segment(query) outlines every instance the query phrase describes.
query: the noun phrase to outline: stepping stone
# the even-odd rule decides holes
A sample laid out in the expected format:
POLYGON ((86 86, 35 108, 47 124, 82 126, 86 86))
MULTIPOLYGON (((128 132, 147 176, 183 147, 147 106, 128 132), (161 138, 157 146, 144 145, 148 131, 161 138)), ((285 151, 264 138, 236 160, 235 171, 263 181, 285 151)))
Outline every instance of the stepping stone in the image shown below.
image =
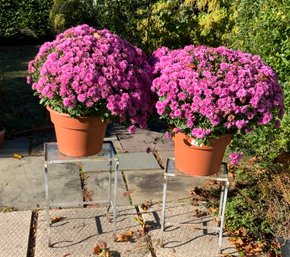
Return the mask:
MULTIPOLYGON (((133 204, 140 204, 147 200, 147 201, 151 200, 154 202, 158 202, 162 201, 163 191, 164 171, 160 169, 156 170, 130 170, 124 171, 130 194, 133 204)), ((201 187, 204 183, 202 179, 197 178, 195 177, 182 176, 178 177, 168 177, 167 200, 176 200, 190 197, 192 189, 196 186, 201 187)))
MULTIPOLYGON (((177 203, 167 203, 166 216, 166 222, 167 224, 171 223, 171 226, 168 226, 163 234, 164 244, 163 249, 161 246, 161 232, 160 228, 161 220, 161 212, 162 208, 161 204, 155 205, 150 208, 147 214, 142 214, 142 215, 146 222, 158 229, 153 229, 149 231, 157 256, 163 257, 172 256, 180 257, 189 256, 188 252, 192 254, 190 256, 198 256, 207 257, 220 256, 218 242, 218 234, 216 229, 209 228, 203 229, 194 229, 193 226, 180 226, 179 223, 192 223, 196 225, 200 225, 212 227, 216 227, 213 217, 209 215, 197 218, 194 214, 196 207, 188 202, 181 202, 177 203)), ((232 256, 239 256, 239 255, 235 247, 228 241, 228 237, 224 236, 221 251, 222 249, 222 254, 229 254, 232 256)), ((202 211, 201 207, 197 207, 202 211)))
MULTIPOLYGON (((1 179, 0 184, 0 206, 4 206, 13 207, 19 210, 25 210, 39 208, 43 208, 45 200, 44 187, 44 157, 25 157, 19 160, 14 158, 0 158, 0 175, 1 179)), ((56 165, 50 165, 48 172, 49 172, 49 188, 50 198, 52 202, 78 202, 82 201, 82 194, 81 183, 79 175, 79 167, 74 164, 60 164, 56 165)))
MULTIPOLYGON (((116 156, 119 158, 119 170, 121 171, 126 170, 130 170, 159 169, 160 167, 157 161, 152 153, 140 152, 136 152, 138 153, 121 153, 116 156)), ((98 171, 109 171, 111 167, 109 162, 107 161, 90 161, 92 162, 83 163, 82 168, 83 172, 98 171)), ((113 171, 115 166, 115 162, 113 161, 112 165, 113 171)))
POLYGON ((22 211, 20 212, 12 212, 0 213, 0 239, 1 237, 0 244, 0 257, 26 257, 28 250, 30 229, 32 212, 30 211, 22 211))
MULTIPOLYGON (((113 233, 113 224, 108 221, 106 215, 107 208, 103 207, 99 208, 87 208, 71 209, 55 210, 51 211, 51 216, 64 217, 66 218, 52 225, 51 230, 51 238, 52 246, 48 247, 47 225, 44 211, 39 212, 38 221, 36 232, 36 236, 35 257, 68 256, 76 257, 83 256, 94 256, 93 251, 94 247, 102 241, 107 243, 107 247, 112 251, 112 256, 125 256, 130 257, 151 256, 146 243, 144 239, 140 239, 132 242, 114 242, 113 233)), ((118 209, 116 227, 117 225, 117 233, 123 233, 127 230, 136 231, 142 227, 133 219, 137 217, 136 211, 134 207, 122 207, 118 209)))
POLYGON ((142 129, 137 128, 136 133, 132 134, 128 133, 129 132, 125 129, 121 127, 122 128, 117 128, 115 129, 119 140, 122 146, 124 152, 146 152, 146 151, 149 146, 152 150, 161 151, 166 151, 173 150, 174 145, 172 140, 165 137, 163 133, 156 132, 148 130, 142 129))
MULTIPOLYGON (((109 199, 108 195, 109 183, 109 172, 87 172, 84 174, 85 180, 85 187, 87 192, 92 199, 92 201, 98 201, 105 200, 109 199)), ((126 206, 130 205, 128 197, 126 196, 126 192, 127 192, 121 172, 120 171, 118 177, 117 200, 117 206, 126 206)), ((114 180, 114 172, 112 173, 111 184, 111 200, 113 200, 114 180)))

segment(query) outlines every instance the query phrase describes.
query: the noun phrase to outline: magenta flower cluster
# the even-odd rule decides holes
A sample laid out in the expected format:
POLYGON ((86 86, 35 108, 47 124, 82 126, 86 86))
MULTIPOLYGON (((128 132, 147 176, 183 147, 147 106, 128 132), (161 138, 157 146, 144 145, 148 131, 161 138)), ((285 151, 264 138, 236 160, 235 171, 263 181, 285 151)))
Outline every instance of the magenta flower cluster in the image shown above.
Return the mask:
POLYGON ((195 46, 191 45, 181 49, 173 50, 163 47, 156 50, 151 58, 150 62, 154 69, 155 78, 152 85, 152 90, 158 94, 159 100, 156 104, 157 112, 164 118, 176 129, 194 137, 204 143, 209 142, 208 139, 229 133, 233 135, 237 133, 243 134, 252 131, 257 125, 264 125, 275 121, 277 128, 284 112, 283 96, 274 71, 262 61, 259 56, 223 47, 214 48, 203 46, 195 46))
POLYGON ((75 116, 85 116, 98 115, 104 120, 108 119, 111 120, 117 119, 121 122, 126 122, 132 126, 130 129, 133 133, 135 124, 145 127, 148 119, 152 111, 153 107, 151 90, 152 76, 151 68, 147 61, 146 57, 142 50, 133 46, 128 42, 107 30, 97 30, 87 25, 82 25, 69 29, 58 35, 54 41, 43 44, 40 49, 34 60, 30 62, 28 67, 29 75, 27 79, 27 83, 32 83, 32 88, 41 99, 41 102, 55 110, 75 116))

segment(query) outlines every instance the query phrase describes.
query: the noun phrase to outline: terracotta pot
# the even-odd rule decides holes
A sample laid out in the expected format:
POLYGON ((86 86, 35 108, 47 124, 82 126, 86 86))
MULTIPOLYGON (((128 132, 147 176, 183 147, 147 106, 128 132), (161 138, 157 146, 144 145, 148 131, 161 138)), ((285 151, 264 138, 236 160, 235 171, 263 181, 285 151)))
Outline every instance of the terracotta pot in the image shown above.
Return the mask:
POLYGON ((105 134, 106 127, 108 123, 107 122, 103 123, 99 117, 82 117, 72 118, 67 114, 59 113, 53 110, 47 106, 47 109, 50 113, 51 120, 54 125, 55 129, 58 146, 60 152, 68 156, 75 157, 81 157, 93 155, 98 153, 101 151, 105 134))
POLYGON ((221 163, 227 146, 231 140, 231 135, 224 135, 216 139, 212 139, 210 146, 203 146, 192 145, 191 141, 195 139, 189 137, 182 133, 176 133, 173 137, 175 148, 174 146, 175 164, 177 169, 182 172, 190 175, 197 176, 205 176, 212 175, 216 173, 220 170, 221 163))
POLYGON ((5 129, 2 127, 0 127, 0 147, 1 149, 5 141, 5 129))

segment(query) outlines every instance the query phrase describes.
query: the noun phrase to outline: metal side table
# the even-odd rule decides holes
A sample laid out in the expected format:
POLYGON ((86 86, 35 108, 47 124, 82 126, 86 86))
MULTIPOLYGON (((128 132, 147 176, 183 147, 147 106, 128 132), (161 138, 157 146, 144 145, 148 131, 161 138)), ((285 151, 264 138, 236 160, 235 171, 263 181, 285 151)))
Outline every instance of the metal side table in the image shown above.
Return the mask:
MULTIPOLYGON (((223 235, 223 231, 224 219, 226 204, 229 185, 228 172, 226 163, 222 162, 222 169, 220 169, 220 172, 212 176, 201 177, 205 179, 221 182, 222 186, 220 196, 220 200, 218 218, 218 227, 207 227, 209 228, 218 230, 219 234, 218 245, 219 243, 219 250, 221 251, 223 235)), ((175 167, 175 158, 168 158, 166 162, 164 173, 163 196, 162 204, 161 223, 161 245, 163 248, 164 242, 164 232, 166 228, 165 224, 166 216, 166 201, 167 197, 168 177, 172 177, 185 176, 192 177, 192 176, 179 172, 175 167)), ((193 225, 189 223, 184 224, 185 225, 193 225)), ((201 228, 206 228, 203 226, 198 226, 201 228)), ((197 226, 194 227, 198 228, 197 226)), ((169 224, 172 225, 174 224, 169 224)))
POLYGON ((48 245, 51 246, 51 219, 49 211, 51 207, 66 207, 79 206, 89 204, 108 204, 107 213, 112 208, 113 219, 112 217, 113 224, 114 238, 116 234, 116 203, 118 183, 118 173, 119 161, 116 155, 112 142, 104 142, 101 152, 99 154, 88 157, 69 157, 64 155, 58 151, 58 144, 54 142, 51 143, 44 143, 44 152, 45 160, 44 164, 45 194, 45 206, 46 216, 48 231, 48 245), (106 162, 110 165, 110 169, 108 177, 109 183, 108 192, 108 196, 106 200, 93 201, 85 202, 75 202, 55 203, 51 204, 49 197, 49 185, 48 174, 49 166, 52 165, 64 163, 80 163, 91 162, 95 163, 101 161, 106 162), (111 191, 112 175, 114 169, 114 174, 113 197, 111 191), (116 167, 113 169, 113 165, 116 167))

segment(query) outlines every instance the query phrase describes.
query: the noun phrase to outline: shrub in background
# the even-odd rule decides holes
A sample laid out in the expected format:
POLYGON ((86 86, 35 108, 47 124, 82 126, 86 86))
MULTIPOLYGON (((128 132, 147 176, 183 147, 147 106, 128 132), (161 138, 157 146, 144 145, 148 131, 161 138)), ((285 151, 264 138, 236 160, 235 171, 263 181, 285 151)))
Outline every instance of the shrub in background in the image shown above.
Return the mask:
POLYGON ((283 0, 279 1, 273 0, 247 0, 245 1, 237 0, 232 3, 231 10, 231 18, 234 23, 232 31, 224 36, 228 45, 234 48, 260 55, 265 62, 273 68, 277 73, 280 83, 284 90, 285 112, 280 131, 274 131, 274 127, 266 127, 260 128, 240 141, 236 141, 236 148, 240 148, 250 155, 258 155, 263 156, 272 160, 283 150, 290 153, 290 132, 289 128, 290 118, 290 48, 289 40, 290 30, 290 0, 283 0))
POLYGON ((50 35, 49 16, 49 11, 52 5, 52 0, 0 0, 0 37, 2 42, 9 41, 17 40, 18 44, 21 39, 33 41, 40 40, 49 36, 50 35))

